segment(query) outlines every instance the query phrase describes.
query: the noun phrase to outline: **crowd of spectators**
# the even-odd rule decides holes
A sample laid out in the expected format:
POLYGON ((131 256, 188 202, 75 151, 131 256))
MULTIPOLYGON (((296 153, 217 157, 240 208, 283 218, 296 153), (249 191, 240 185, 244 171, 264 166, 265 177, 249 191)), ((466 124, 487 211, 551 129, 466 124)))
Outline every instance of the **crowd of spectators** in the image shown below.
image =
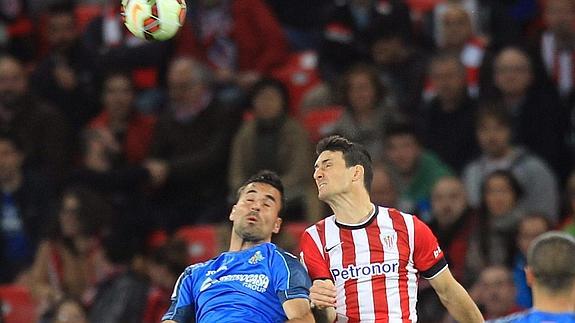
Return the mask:
MULTIPOLYGON (((327 208, 318 201, 312 179, 315 142, 319 137, 337 133, 366 146, 374 161, 373 201, 416 214, 433 228, 454 274, 469 290, 487 318, 498 317, 531 306, 531 295, 522 270, 528 243, 538 235, 555 227, 575 234, 575 0, 188 0, 187 20, 175 38, 162 43, 134 38, 123 25, 118 0, 9 0, 0 4, 0 284, 26 285, 35 299, 40 322, 63 322, 59 317, 72 317, 74 322, 156 322, 168 305, 169 290, 188 261, 188 246, 173 237, 182 227, 206 225, 227 227, 227 216, 239 184, 261 168, 277 171, 286 186, 287 206, 283 215, 285 223, 310 223, 327 215, 327 208)), ((420 284, 420 322, 450 322, 427 284, 420 284)), ((297 249, 298 234, 288 231, 277 241, 286 248, 297 249)))

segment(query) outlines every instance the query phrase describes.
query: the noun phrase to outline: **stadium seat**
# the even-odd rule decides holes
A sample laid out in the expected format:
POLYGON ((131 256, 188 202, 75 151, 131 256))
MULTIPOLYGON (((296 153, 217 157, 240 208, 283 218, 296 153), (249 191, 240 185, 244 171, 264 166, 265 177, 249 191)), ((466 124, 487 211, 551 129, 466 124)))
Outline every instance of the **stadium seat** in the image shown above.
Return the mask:
POLYGON ((295 246, 290 251, 296 255, 298 255, 301 250, 299 248, 299 243, 301 236, 304 232, 310 225, 309 223, 305 222, 286 222, 282 227, 282 231, 296 242, 295 246))
POLYGON ((182 239, 187 243, 189 259, 190 263, 202 262, 210 259, 216 256, 219 251, 219 241, 217 235, 217 227, 212 225, 200 225, 198 226, 184 226, 177 230, 175 234, 176 238, 182 239))
POLYGON ((290 98, 290 114, 297 117, 300 113, 299 109, 302 100, 305 94, 319 84, 321 81, 317 67, 317 54, 312 51, 304 51, 291 54, 286 63, 280 68, 273 71, 271 75, 281 81, 287 88, 290 98))
POLYGON ((337 105, 332 106, 320 107, 307 112, 303 117, 303 123, 310 136, 310 140, 314 143, 326 135, 330 133, 337 120, 339 119, 344 111, 344 107, 337 105))
POLYGON ((27 287, 20 285, 0 285, 0 303, 3 322, 8 323, 23 323, 36 322, 38 316, 37 309, 37 305, 35 301, 32 297, 27 287))

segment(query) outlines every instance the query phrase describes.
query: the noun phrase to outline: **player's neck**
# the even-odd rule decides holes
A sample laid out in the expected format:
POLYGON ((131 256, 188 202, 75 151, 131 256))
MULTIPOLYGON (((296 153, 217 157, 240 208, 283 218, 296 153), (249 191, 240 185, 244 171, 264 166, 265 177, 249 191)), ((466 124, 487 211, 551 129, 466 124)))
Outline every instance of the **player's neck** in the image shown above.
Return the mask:
POLYGON ((333 211, 338 222, 341 222, 347 224, 356 224, 364 222, 373 213, 373 205, 370 200, 369 195, 365 192, 349 192, 351 193, 339 195, 332 200, 327 202, 333 211))
POLYGON ((534 307, 535 309, 547 312, 555 313, 574 312, 575 310, 575 305, 573 302, 573 293, 564 293, 560 294, 556 293, 548 292, 544 290, 537 290, 537 288, 533 288, 534 307))
POLYGON ((265 240, 254 242, 256 241, 247 241, 236 235, 232 235, 230 242, 230 246, 229 251, 239 251, 248 249, 262 244, 271 241, 265 241, 265 240))

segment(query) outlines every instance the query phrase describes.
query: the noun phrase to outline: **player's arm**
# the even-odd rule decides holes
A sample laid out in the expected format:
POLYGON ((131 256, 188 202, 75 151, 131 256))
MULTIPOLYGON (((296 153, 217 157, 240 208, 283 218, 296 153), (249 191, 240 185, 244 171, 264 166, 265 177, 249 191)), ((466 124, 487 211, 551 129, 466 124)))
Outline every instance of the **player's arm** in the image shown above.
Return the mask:
POLYGON ((323 255, 323 246, 320 240, 318 232, 314 228, 310 228, 302 235, 300 243, 301 252, 300 256, 302 262, 307 270, 309 275, 313 281, 310 291, 310 301, 312 302, 313 312, 316 322, 320 323, 325 322, 333 322, 336 318, 335 303, 336 305, 336 289, 334 285, 327 261, 323 255))
POLYGON ((336 289, 333 282, 329 279, 318 279, 313 281, 313 285, 310 289, 310 299, 314 307, 313 312, 314 317, 318 323, 323 323, 334 322, 336 318, 335 303, 336 305, 336 289))
POLYGON ((297 298, 288 300, 283 303, 283 308, 285 312, 288 319, 286 322, 293 323, 314 323, 315 321, 311 311, 309 300, 304 298, 297 298))
POLYGON ((275 256, 272 261, 273 277, 278 298, 282 304, 288 322, 293 323, 303 323, 305 322, 314 323, 315 321, 312 314, 309 299, 309 290, 311 283, 310 279, 305 269, 296 257, 282 250, 275 250, 275 256))
POLYGON ((173 293, 171 297, 172 302, 167 312, 162 318, 162 323, 173 323, 194 322, 195 314, 195 307, 193 302, 192 287, 192 267, 188 267, 181 275, 176 282, 173 293))
POLYGON ((428 280, 438 295, 442 303, 448 310, 455 320, 463 323, 468 322, 472 323, 479 322, 485 322, 480 311, 467 292, 455 279, 447 268, 434 277, 428 280))

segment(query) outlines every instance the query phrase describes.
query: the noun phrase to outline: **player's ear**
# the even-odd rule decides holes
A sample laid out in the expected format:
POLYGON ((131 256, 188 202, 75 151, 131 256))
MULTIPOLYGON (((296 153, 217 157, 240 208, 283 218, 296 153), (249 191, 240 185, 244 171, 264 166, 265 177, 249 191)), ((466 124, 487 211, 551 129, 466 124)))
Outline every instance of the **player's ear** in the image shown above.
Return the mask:
POLYGON ((275 222, 274 225, 273 231, 272 232, 276 234, 279 233, 281 226, 282 222, 282 218, 280 218, 278 217, 275 222))
POLYGON ((535 275, 532 269, 528 266, 527 265, 524 269, 526 275, 526 279, 527 285, 531 287, 533 284, 535 280, 535 275))
POLYGON ((229 216, 229 220, 233 221, 235 219, 236 207, 236 206, 235 203, 232 207, 232 209, 229 216))
POLYGON ((361 165, 355 165, 354 168, 353 177, 353 181, 362 181, 363 183, 364 171, 364 167, 361 165))

